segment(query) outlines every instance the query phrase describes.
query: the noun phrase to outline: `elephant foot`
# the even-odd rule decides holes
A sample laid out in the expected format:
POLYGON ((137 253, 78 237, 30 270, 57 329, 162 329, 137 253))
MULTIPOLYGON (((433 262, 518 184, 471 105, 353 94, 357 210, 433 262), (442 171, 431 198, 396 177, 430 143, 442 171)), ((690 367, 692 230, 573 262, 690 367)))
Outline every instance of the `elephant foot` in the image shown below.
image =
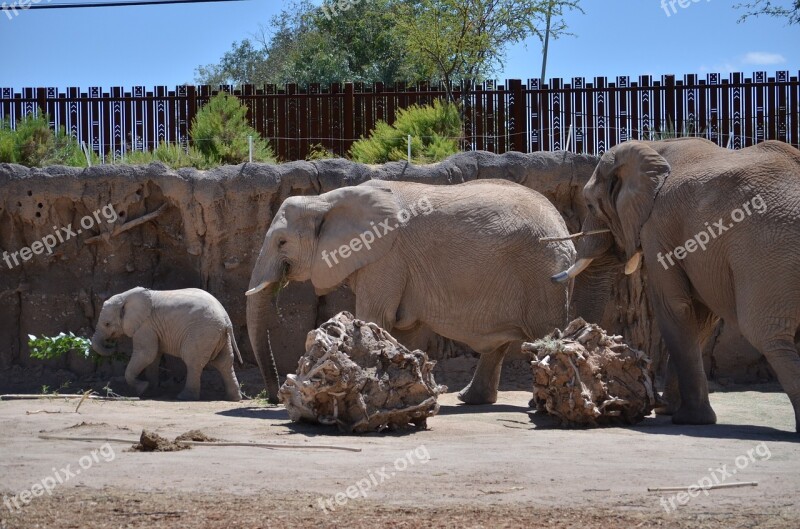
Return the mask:
POLYGON ((137 395, 142 396, 149 387, 149 383, 145 381, 136 380, 134 381, 128 381, 129 386, 133 388, 137 395))
POLYGON ((193 391, 186 389, 182 390, 177 396, 177 400, 190 401, 195 401, 199 400, 199 391, 193 391))
POLYGON ((489 404, 494 404, 497 400, 497 391, 495 390, 478 389, 471 384, 458 393, 458 399, 464 403, 472 405, 489 404))
POLYGON ((235 393, 237 394, 228 394, 227 399, 229 401, 234 402, 240 402, 242 397, 240 392, 235 393))
POLYGON ((717 418, 715 413, 709 404, 708 404, 695 408, 690 408, 686 406, 681 406, 672 416, 672 422, 675 424, 690 425, 699 425, 716 424, 717 418))
POLYGON ((679 406, 675 404, 673 400, 670 399, 665 396, 657 396, 656 407, 655 405, 654 411, 656 415, 660 415, 671 416, 675 414, 678 410, 679 406))

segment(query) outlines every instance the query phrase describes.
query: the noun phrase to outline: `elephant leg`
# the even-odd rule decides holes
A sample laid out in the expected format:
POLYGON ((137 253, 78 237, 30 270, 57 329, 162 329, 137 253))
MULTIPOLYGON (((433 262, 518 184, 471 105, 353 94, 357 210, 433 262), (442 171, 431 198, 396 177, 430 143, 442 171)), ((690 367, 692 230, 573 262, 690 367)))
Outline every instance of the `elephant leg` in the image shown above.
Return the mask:
POLYGON ((678 377, 675 366, 671 357, 667 361, 667 369, 662 397, 662 404, 655 409, 656 415, 674 415, 680 406, 681 401, 678 377))
POLYGON ((789 397, 795 413, 796 425, 796 431, 800 434, 800 356, 797 345, 795 344, 796 336, 791 320, 787 318, 762 318, 756 320, 751 324, 741 324, 741 330, 746 339, 764 355, 775 372, 782 387, 789 397), (771 336, 763 336, 766 329, 778 331, 771 336))
POLYGON ((127 384, 134 389, 138 395, 142 395, 148 388, 148 382, 138 380, 137 378, 145 368, 154 363, 158 357, 158 338, 152 331, 146 330, 142 330, 135 333, 133 337, 133 354, 126 368, 125 377, 127 384))
POLYGON ((660 330, 670 355, 670 361, 675 367, 680 395, 680 406, 673 412, 672 421, 676 424, 716 424, 716 415, 710 404, 708 392, 708 384, 703 363, 700 341, 704 331, 703 325, 707 320, 707 310, 698 306, 692 301, 688 285, 673 275, 656 274, 660 277, 651 277, 651 284, 660 284, 652 299, 660 330))
POLYGON ((508 350, 510 344, 505 344, 490 352, 481 354, 472 380, 469 385, 462 390, 458 395, 459 400, 467 404, 491 404, 496 402, 501 371, 503 360, 508 350))
POLYGON ((235 373, 234 366, 234 357, 230 342, 224 348, 211 363, 219 372, 223 379, 227 396, 227 400, 237 402, 241 400, 241 394, 238 380, 235 373))
POLYGON ((181 358, 183 358, 186 366, 186 382, 183 390, 177 395, 177 399, 182 400, 198 400, 200 396, 200 382, 204 364, 195 358, 194 351, 181 350, 181 358))
POLYGON ((777 377, 782 387, 789 397, 794 410, 796 423, 796 432, 800 433, 800 355, 792 340, 779 340, 770 343, 763 351, 764 355, 777 375, 777 377))
POLYGON ((152 391, 156 390, 159 386, 159 372, 160 368, 161 354, 157 354, 156 358, 145 370, 145 375, 148 382, 148 389, 152 391))

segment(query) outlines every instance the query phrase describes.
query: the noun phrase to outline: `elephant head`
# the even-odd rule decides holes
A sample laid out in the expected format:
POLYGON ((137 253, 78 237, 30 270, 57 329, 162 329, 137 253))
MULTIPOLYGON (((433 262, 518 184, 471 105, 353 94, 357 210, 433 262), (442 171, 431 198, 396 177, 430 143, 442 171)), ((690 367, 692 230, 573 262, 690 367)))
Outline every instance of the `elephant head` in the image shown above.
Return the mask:
POLYGON ((268 230, 250 279, 247 303, 247 323, 252 346, 264 378, 271 399, 275 399, 280 385, 274 359, 270 353, 265 315, 270 301, 269 286, 280 287, 287 281, 311 281, 318 295, 332 291, 357 270, 380 259, 391 248, 397 232, 381 228, 401 210, 391 190, 377 183, 365 185, 342 188, 317 196, 297 196, 286 199, 278 210, 268 230))
POLYGON ((611 250, 626 262, 625 273, 630 274, 637 270, 641 257, 641 245, 640 234, 642 227, 649 217, 657 195, 670 171, 669 163, 647 144, 636 141, 629 141, 605 153, 583 191, 589 212, 583 227, 583 232, 605 228, 609 229, 610 233, 586 236, 576 241, 577 261, 570 269, 552 277, 557 281, 565 281, 578 275, 596 259, 611 250))
POLYGON ((110 356, 113 352, 113 348, 107 346, 105 342, 115 340, 123 335, 132 336, 152 311, 152 304, 147 290, 141 287, 137 287, 126 292, 111 297, 104 304, 99 317, 95 332, 92 338, 92 346, 95 351, 102 356, 110 356))

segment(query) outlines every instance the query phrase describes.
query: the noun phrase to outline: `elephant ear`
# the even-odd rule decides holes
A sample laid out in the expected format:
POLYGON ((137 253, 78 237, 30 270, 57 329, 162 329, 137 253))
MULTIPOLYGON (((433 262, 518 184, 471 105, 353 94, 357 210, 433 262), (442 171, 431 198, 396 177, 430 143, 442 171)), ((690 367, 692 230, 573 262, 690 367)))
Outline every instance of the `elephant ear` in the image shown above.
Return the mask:
POLYGON ((650 216, 656 197, 671 169, 667 161, 648 145, 638 142, 626 142, 616 149, 614 168, 608 190, 610 200, 615 206, 618 218, 618 230, 623 242, 626 259, 631 259, 641 248, 640 236, 641 228, 650 216))
POLYGON ((329 291, 340 284, 355 271, 382 258, 391 247, 396 237, 397 215, 400 209, 391 188, 379 185, 363 185, 338 189, 322 195, 329 207, 322 215, 317 230, 317 249, 312 259, 311 281, 318 292, 329 291))
POLYGON ((150 316, 152 309, 152 301, 149 293, 145 288, 137 287, 129 292, 124 298, 120 310, 120 318, 124 333, 128 336, 133 336, 145 320, 150 316))

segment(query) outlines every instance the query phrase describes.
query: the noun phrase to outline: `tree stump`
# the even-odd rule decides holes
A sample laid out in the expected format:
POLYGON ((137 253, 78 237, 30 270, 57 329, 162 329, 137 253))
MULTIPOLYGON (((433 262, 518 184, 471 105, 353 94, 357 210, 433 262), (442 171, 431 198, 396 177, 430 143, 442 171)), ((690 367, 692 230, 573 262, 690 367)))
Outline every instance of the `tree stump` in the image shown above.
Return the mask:
POLYGON ((594 427, 611 424, 636 424, 650 413, 656 404, 651 363, 644 353, 625 344, 620 336, 608 336, 601 327, 578 318, 570 323, 563 332, 557 329, 542 340, 523 344, 522 350, 534 355, 531 363, 534 381, 532 407, 556 417, 562 426, 594 427))
POLYGON ((296 375, 289 374, 278 394, 293 421, 305 420, 327 425, 337 425, 342 431, 358 433, 426 427, 426 419, 439 412, 438 395, 447 391, 447 386, 436 385, 432 372, 435 362, 429 360, 426 353, 418 350, 411 352, 378 325, 356 319, 344 310, 307 335, 305 355, 299 359, 296 375))

